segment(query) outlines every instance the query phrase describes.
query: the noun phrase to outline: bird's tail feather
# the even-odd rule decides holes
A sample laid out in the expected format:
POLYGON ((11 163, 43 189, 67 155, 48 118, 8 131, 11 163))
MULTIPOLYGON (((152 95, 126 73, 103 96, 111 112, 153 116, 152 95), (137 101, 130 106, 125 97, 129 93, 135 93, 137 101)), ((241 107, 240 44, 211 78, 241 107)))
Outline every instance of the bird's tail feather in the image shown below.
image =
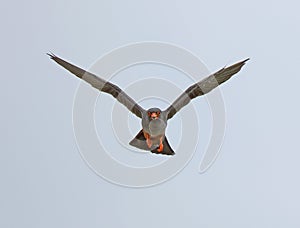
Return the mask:
POLYGON ((152 153, 168 155, 174 155, 175 153, 171 147, 166 137, 164 137, 163 146, 163 150, 159 152, 157 149, 159 148, 149 148, 146 142, 146 139, 144 135, 143 130, 141 130, 129 144, 132 146, 136 147, 143 150, 151 151, 152 153))

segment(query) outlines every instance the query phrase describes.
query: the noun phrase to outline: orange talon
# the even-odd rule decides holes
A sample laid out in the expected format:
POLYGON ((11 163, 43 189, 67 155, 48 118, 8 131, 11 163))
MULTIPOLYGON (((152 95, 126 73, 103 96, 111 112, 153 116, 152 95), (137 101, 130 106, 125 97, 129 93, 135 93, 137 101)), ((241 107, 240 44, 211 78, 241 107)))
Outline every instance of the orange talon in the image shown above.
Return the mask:
POLYGON ((152 146, 152 140, 151 142, 150 135, 148 133, 144 132, 143 131, 144 135, 145 139, 146 137, 146 141, 148 148, 151 148, 152 146))
POLYGON ((164 147, 162 141, 162 136, 160 139, 160 144, 158 149, 157 150, 158 152, 162 152, 164 147))
POLYGON ((150 148, 152 147, 152 142, 149 137, 147 140, 146 138, 146 142, 149 149, 150 148))

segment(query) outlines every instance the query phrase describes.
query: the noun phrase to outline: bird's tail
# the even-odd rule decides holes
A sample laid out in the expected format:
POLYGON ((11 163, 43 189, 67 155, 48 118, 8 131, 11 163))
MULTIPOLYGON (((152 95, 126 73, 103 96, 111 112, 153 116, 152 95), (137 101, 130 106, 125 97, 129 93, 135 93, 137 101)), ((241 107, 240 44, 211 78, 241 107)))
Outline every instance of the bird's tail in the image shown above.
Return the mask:
POLYGON ((167 139, 168 138, 164 137, 163 146, 163 150, 159 152, 158 149, 158 147, 153 149, 154 148, 149 148, 147 144, 146 139, 144 135, 143 130, 141 130, 129 144, 132 146, 139 148, 139 149, 151 151, 152 153, 168 155, 174 155, 175 153, 169 144, 167 139))

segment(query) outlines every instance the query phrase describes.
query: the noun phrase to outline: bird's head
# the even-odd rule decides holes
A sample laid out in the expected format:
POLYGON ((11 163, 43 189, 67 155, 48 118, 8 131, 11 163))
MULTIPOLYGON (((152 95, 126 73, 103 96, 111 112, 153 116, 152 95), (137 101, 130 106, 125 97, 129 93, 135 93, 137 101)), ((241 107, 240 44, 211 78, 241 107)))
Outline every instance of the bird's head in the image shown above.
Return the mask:
POLYGON ((151 108, 147 110, 147 113, 150 120, 158 119, 160 117, 161 111, 159 108, 151 108))

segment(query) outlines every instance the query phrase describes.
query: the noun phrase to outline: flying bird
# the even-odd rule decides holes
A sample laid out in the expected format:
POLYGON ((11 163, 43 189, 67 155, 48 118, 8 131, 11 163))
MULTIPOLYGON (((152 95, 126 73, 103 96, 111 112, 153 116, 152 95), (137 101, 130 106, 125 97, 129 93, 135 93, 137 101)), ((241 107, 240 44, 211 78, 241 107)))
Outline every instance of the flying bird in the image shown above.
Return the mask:
POLYGON ((158 108, 152 108, 145 110, 123 91, 117 86, 99 77, 94 74, 84 70, 62 59, 51 53, 47 53, 50 57, 53 60, 79 78, 85 81, 98 90, 107 93, 111 95, 138 117, 141 118, 142 129, 129 144, 140 149, 150 151, 157 154, 174 155, 175 153, 171 147, 165 135, 168 120, 170 119, 179 111, 193 99, 199 96, 201 96, 209 92, 232 77, 234 74, 238 73, 249 58, 232 65, 228 67, 224 67, 218 71, 210 75, 199 82, 192 85, 183 92, 165 111, 158 108))

